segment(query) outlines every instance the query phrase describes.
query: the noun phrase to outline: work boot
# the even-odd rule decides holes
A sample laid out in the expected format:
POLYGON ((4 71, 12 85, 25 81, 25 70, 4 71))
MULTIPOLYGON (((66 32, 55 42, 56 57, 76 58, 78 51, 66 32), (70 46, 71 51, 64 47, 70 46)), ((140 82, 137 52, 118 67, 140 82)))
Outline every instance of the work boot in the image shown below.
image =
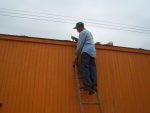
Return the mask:
POLYGON ((89 95, 92 95, 96 93, 94 90, 90 90, 92 91, 89 91, 89 95))
POLYGON ((92 88, 96 93, 97 91, 97 86, 93 86, 92 88))

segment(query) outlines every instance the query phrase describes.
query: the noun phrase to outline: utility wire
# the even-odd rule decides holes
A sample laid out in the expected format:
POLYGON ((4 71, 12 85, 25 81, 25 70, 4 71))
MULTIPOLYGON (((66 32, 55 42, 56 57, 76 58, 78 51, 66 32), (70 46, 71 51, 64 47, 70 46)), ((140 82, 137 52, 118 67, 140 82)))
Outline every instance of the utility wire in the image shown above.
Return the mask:
MULTIPOLYGON (((0 15, 4 16, 15 17, 24 18, 31 19, 40 20, 49 21, 63 23, 74 24, 74 22, 69 22, 65 20, 66 21, 63 20, 62 22, 62 18, 60 21, 60 18, 49 18, 51 17, 48 18, 44 16, 44 18, 38 18, 36 17, 40 17, 42 16, 34 15, 24 14, 16 13, 8 12, 2 11, 4 12, 0 11, 2 13, 6 13, 4 14, 0 14, 0 15), (9 15, 11 14, 19 14, 17 15, 9 15), (26 17, 29 16, 31 17, 26 17)), ((96 24, 98 25, 89 24, 88 22, 89 27, 90 26, 95 27, 99 27, 109 29, 120 30, 134 32, 148 34, 150 34, 150 32, 145 31, 143 30, 144 31, 140 30, 142 31, 137 31, 137 28, 136 30, 134 29, 122 29, 121 27, 119 28, 113 28, 115 27, 110 25, 108 26, 104 26, 96 24)))
MULTIPOLYGON (((0 8, 2 10, 14 11, 19 12, 29 13, 33 13, 36 14, 34 13, 39 14, 45 15, 56 16, 66 18, 68 18, 80 20, 85 20, 86 22, 86 20, 90 22, 94 22, 92 21, 96 22, 95 21, 97 22, 94 24, 98 24, 96 23, 100 21, 100 20, 96 20, 83 18, 74 17, 61 15, 47 13, 43 12, 39 12, 27 11, 12 9, 4 8, 0 8)), ((128 27, 132 27, 140 29, 146 29, 150 30, 150 28, 146 27, 143 27, 135 25, 123 24, 114 22, 101 20, 101 21, 101 22, 109 24, 107 23, 111 23, 113 25, 121 25, 125 27, 125 26, 128 27)))
POLYGON ((32 14, 26 14, 13 12, 1 11, 0 12, 0 13, 9 14, 21 15, 26 16, 35 17, 40 18, 44 19, 42 18, 47 19, 56 19, 60 20, 58 19, 62 20, 75 21, 73 20, 67 19, 55 17, 51 16, 52 17, 48 16, 44 16, 32 14))
MULTIPOLYGON (((2 8, 0 8, 0 9, 6 11, 4 10, 10 11, 14 11, 27 13, 31 13, 44 14, 51 15, 52 16, 58 16, 62 18, 63 17, 64 18, 65 16, 65 18, 70 16, 55 15, 56 14, 42 13, 37 12, 23 11, 17 10, 2 8)), ((130 25, 126 26, 122 26, 122 27, 126 27, 130 29, 134 28, 133 29, 142 30, 144 30, 149 31, 150 29, 150 28, 148 28, 136 26, 136 29, 134 25, 134 27, 132 25, 128 26, 130 25), (131 27, 132 27, 132 28, 131 28, 131 27)), ((89 22, 87 23, 96 24, 107 25, 111 25, 107 23, 108 24, 104 23, 106 24, 101 23, 97 23, 89 22)), ((116 25, 115 26, 113 22, 113 26, 119 27, 121 26, 116 25)), ((123 24, 121 25, 125 25, 127 24, 123 24)), ((72 17, 72 18, 76 18, 74 17, 72 17)), ((76 21, 78 20, 73 20, 76 21)), ((68 18, 67 20, 69 20, 68 18)), ((57 18, 58 18, 59 17, 57 17, 57 18)), ((79 18, 78 17, 78 19, 79 19, 79 18)), ((80 17, 80 19, 81 19, 81 18, 80 17)), ((82 19, 83 19, 83 18, 82 17, 82 19)), ((85 20, 85 19, 84 18, 84 20, 85 20)), ((104 21, 103 20, 103 22, 104 22, 104 21)), ((70 17, 70 18, 71 18, 71 17, 70 17)))
MULTIPOLYGON (((54 17, 50 16, 52 17, 49 16, 44 16, 32 14, 26 14, 20 13, 16 12, 18 13, 14 12, 4 11, 0 11, 2 13, 11 14, 15 14, 28 16, 32 16, 40 18, 44 18, 49 19, 49 18, 54 19, 61 19, 62 21, 62 19, 66 21, 67 20, 72 22, 73 21, 74 22, 78 20, 69 19, 66 19, 65 17, 65 19, 61 17, 62 18, 54 17)), ((99 23, 85 22, 88 23, 93 25, 93 24, 97 26, 97 25, 106 26, 112 26, 116 28, 123 28, 127 29, 140 31, 145 32, 150 32, 150 30, 145 30, 147 29, 143 30, 145 29, 134 28, 128 27, 124 27, 116 25, 112 25, 100 23, 99 23)))
POLYGON ((29 17, 22 16, 18 16, 6 14, 0 14, 1 15, 3 16, 16 17, 30 19, 41 20, 48 21, 49 23, 49 21, 62 23, 75 24, 70 22, 59 21, 51 19, 46 19, 42 18, 44 19, 41 18, 29 17))
MULTIPOLYGON (((32 17, 18 16, 11 15, 5 14, 0 14, 0 15, 4 16, 13 17, 17 17, 25 19, 31 19, 38 20, 42 20, 50 22, 50 21, 53 22, 65 23, 69 24, 73 24, 75 23, 61 21, 59 20, 45 19, 41 19, 32 17)), ((118 30, 127 31, 141 33, 146 34, 150 34, 150 33, 146 32, 142 32, 138 31, 128 30, 116 28, 112 28, 103 26, 99 26, 89 25, 87 25, 93 27, 97 27, 109 29, 118 30)))

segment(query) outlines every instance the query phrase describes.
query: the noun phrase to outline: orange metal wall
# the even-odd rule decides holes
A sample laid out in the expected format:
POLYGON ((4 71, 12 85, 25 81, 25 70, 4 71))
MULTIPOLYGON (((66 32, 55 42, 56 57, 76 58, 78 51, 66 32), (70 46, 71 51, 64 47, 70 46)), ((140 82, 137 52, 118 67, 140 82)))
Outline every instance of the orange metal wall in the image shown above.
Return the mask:
MULTIPOLYGON (((15 36, 0 35, 0 102, 2 105, 0 108, 0 113, 79 113, 79 105, 76 87, 75 73, 72 67, 72 63, 75 49, 75 44, 72 42, 65 42, 63 41, 49 40, 17 37, 15 36)), ((96 61, 97 65, 98 81, 99 90, 103 105, 103 113, 150 113, 150 57, 150 51, 123 48, 103 46, 98 45, 97 48, 97 56, 96 61)), ((85 106, 85 113, 98 113, 97 107, 93 106, 85 106)), ((94 96, 90 96, 85 93, 83 95, 85 101, 94 100, 94 96)))

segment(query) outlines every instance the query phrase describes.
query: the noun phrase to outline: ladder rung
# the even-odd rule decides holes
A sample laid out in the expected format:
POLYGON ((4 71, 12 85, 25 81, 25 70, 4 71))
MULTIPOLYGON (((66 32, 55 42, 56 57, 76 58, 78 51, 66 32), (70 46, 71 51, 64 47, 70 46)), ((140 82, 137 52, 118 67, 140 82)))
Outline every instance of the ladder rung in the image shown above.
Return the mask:
POLYGON ((98 104, 100 103, 94 102, 84 102, 81 104, 88 104, 93 105, 98 104))
POLYGON ((89 91, 85 89, 80 87, 80 92, 89 91))

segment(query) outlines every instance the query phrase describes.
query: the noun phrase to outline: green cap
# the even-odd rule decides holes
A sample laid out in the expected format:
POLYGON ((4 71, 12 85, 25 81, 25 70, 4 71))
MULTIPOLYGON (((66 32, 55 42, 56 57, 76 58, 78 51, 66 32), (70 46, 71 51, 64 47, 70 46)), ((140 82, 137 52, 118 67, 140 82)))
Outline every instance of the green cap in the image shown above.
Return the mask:
POLYGON ((83 27, 84 29, 84 23, 82 22, 79 22, 75 24, 77 25, 72 29, 78 29, 76 28, 83 27))

